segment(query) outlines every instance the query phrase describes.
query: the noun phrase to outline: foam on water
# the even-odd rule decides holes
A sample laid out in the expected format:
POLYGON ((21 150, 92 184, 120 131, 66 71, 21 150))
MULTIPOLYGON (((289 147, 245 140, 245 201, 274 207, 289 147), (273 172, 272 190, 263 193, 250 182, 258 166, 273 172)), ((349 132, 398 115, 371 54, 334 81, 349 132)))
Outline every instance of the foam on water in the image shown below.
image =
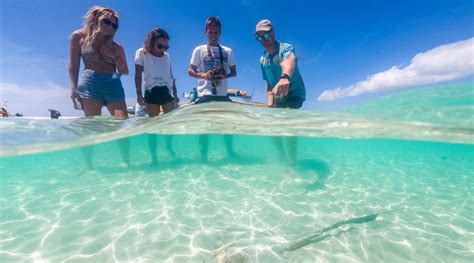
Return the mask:
POLYGON ((91 262, 131 261, 138 262, 406 262, 435 261, 468 262, 474 257, 474 203, 474 147, 472 143, 472 127, 466 121, 457 126, 450 120, 446 122, 413 116, 397 119, 380 116, 368 116, 367 112, 336 114, 269 109, 221 104, 210 104, 205 107, 192 107, 154 120, 140 119, 117 121, 106 118, 51 121, 43 120, 2 120, 0 127, 1 156, 0 165, 0 261, 91 262), (200 155, 202 134, 206 134, 209 144, 207 161, 200 155), (298 152, 294 161, 285 154, 292 144, 298 152), (225 143, 231 136, 233 153, 230 157, 225 143), (150 147, 156 139, 157 148, 150 147), (152 162, 155 152, 157 163, 152 162))

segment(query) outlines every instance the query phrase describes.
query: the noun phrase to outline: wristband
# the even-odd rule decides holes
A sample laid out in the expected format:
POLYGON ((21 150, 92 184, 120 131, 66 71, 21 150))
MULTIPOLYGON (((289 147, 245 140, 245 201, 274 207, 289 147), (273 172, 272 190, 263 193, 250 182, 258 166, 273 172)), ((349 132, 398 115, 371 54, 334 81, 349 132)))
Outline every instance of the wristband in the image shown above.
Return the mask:
POLYGON ((280 79, 286 79, 290 81, 290 76, 288 74, 284 73, 282 73, 282 76, 281 74, 280 79))

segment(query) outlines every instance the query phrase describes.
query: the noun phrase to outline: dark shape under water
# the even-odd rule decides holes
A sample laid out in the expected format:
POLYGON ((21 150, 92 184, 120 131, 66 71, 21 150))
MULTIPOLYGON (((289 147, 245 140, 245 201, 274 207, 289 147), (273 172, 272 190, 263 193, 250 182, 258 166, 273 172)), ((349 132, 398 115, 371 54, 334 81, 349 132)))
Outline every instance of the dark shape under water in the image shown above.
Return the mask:
POLYGON ((296 166, 298 170, 303 172, 314 171, 316 176, 315 181, 312 183, 306 185, 305 188, 308 191, 313 191, 318 190, 324 188, 326 179, 327 179, 331 171, 330 167, 325 161, 316 159, 305 159, 303 160, 297 160, 296 166))
MULTIPOLYGON (((354 228, 350 228, 345 230, 341 230, 333 234, 325 233, 345 225, 355 224, 359 224, 368 223, 376 220, 378 216, 382 214, 394 212, 394 210, 384 212, 371 214, 338 222, 320 230, 298 240, 282 244, 277 245, 272 248, 274 252, 281 254, 282 253, 293 251, 308 245, 320 242, 330 237, 337 237, 342 234, 350 231, 354 228)), ((236 240, 236 242, 226 245, 215 251, 215 256, 222 260, 217 262, 246 262, 245 257, 249 255, 245 252, 245 249, 236 251, 232 251, 232 247, 243 244, 236 240)), ((245 244, 245 247, 249 247, 249 244, 245 244)))
POLYGON ((281 252, 289 251, 293 251, 300 248, 312 243, 316 243, 321 241, 328 237, 332 235, 328 235, 320 236, 324 233, 337 228, 344 225, 353 224, 359 224, 371 222, 377 218, 379 214, 371 214, 365 216, 338 222, 301 239, 290 243, 285 246, 279 248, 278 251, 281 252))

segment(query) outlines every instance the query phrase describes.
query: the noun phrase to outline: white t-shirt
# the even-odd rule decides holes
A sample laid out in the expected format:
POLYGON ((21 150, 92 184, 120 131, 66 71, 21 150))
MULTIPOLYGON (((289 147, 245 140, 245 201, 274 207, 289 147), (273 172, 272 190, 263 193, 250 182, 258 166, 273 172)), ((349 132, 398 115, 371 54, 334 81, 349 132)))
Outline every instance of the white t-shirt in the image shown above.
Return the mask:
MULTIPOLYGON (((202 45, 195 48, 192 54, 190 64, 197 66, 198 72, 206 72, 209 70, 214 70, 222 68, 220 58, 220 52, 218 47, 209 47, 212 54, 209 57, 208 50, 208 45, 202 45)), ((223 96, 227 95, 227 88, 228 84, 227 79, 219 80, 217 86, 213 88, 212 81, 204 79, 199 79, 198 82, 197 92, 199 97, 206 95, 213 95, 212 90, 216 87, 216 96, 223 96)), ((220 45, 222 49, 223 61, 224 69, 226 74, 230 73, 230 67, 236 65, 234 56, 232 50, 226 46, 220 45)))
POLYGON ((173 78, 171 74, 171 70, 172 66, 171 59, 168 53, 164 51, 164 55, 161 57, 157 57, 148 52, 149 53, 144 52, 143 48, 139 48, 136 52, 135 59, 135 64, 143 66, 144 82, 144 89, 149 90, 156 86, 167 86, 169 90, 171 96, 173 96, 172 87, 173 89, 173 78))

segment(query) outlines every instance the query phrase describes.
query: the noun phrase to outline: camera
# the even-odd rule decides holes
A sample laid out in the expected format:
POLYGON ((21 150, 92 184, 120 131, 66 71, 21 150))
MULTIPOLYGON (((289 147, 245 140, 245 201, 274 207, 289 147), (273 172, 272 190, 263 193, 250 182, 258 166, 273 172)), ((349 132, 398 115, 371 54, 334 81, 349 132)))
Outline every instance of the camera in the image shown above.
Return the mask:
POLYGON ((217 71, 213 70, 212 73, 212 79, 215 80, 221 80, 222 78, 222 76, 220 75, 224 75, 223 72, 219 70, 220 71, 217 71))

